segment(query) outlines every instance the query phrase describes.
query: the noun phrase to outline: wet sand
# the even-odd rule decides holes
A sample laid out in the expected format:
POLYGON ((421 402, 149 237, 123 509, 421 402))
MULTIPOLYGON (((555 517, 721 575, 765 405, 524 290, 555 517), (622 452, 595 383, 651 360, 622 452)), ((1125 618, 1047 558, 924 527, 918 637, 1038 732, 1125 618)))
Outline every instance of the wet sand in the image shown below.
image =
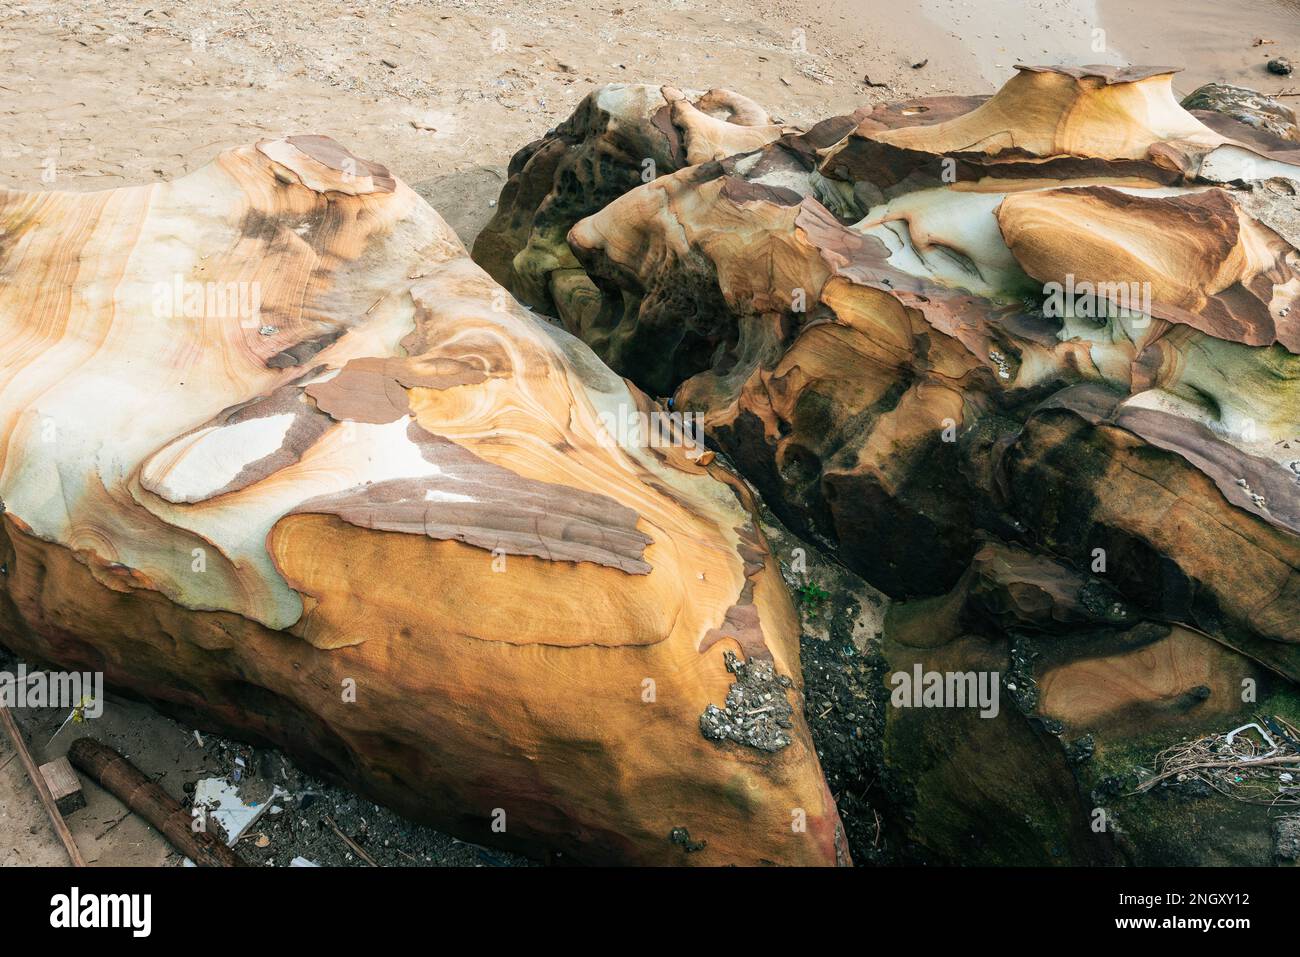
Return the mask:
MULTIPOLYGON (((1184 67, 1184 73, 1175 79, 1175 89, 1184 94, 1209 81, 1226 82, 1245 86, 1268 93, 1300 92, 1300 72, 1287 77, 1272 75, 1264 68, 1268 60, 1284 55, 1300 68, 1300 0, 1119 0, 1100 0, 1102 21, 1112 39, 1132 62, 1157 62, 1184 67), (1256 38, 1277 41, 1253 47, 1256 38)), ((1300 106, 1300 97, 1285 100, 1294 108, 1300 106)))
POLYGON ((1015 63, 1114 64, 1165 65, 1184 68, 1174 87, 1184 94, 1209 81, 1229 82, 1272 93, 1300 90, 1300 74, 1282 78, 1268 73, 1264 64, 1273 57, 1286 56, 1300 65, 1300 0, 829 0, 823 22, 850 22, 878 48, 878 63, 865 66, 875 82, 886 79, 901 87, 923 84, 939 92, 986 92, 995 89, 1011 75, 1015 63), (1255 46, 1257 38, 1276 42, 1255 46), (928 61, 919 71, 911 64, 928 61))

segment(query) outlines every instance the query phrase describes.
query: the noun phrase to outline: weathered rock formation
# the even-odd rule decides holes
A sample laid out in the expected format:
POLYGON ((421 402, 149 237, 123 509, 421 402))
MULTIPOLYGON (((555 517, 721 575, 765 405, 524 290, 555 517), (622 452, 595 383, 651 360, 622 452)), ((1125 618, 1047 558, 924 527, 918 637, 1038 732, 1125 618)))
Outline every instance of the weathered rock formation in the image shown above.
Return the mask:
POLYGON ((1227 84, 1209 83, 1195 90, 1181 101, 1181 105, 1204 123, 1214 128, 1225 127, 1222 131, 1231 136, 1240 135, 1240 131, 1228 132, 1234 128, 1225 122, 1224 117, 1285 140, 1300 142, 1300 128, 1295 111, 1280 101, 1252 90, 1227 84))
POLYGON ((576 218, 594 211, 638 185, 687 166, 758 148, 796 129, 773 123, 762 107, 745 97, 724 89, 701 93, 631 84, 610 84, 585 97, 571 117, 544 137, 522 148, 508 166, 510 177, 493 218, 474 242, 474 260, 528 306, 551 316, 561 308, 578 309, 596 295, 565 239, 576 218))
MULTIPOLYGON (((471 840, 592 863, 831 864, 847 860, 835 811, 801 715, 797 617, 755 522, 745 486, 684 441, 648 442, 647 418, 659 408, 604 367, 587 346, 520 307, 475 264, 435 212, 386 170, 321 137, 290 137, 232 151, 178 182, 88 194, 0 192, 0 639, 23 655, 63 666, 104 671, 108 683, 203 724, 283 747, 311 767, 348 779, 370 796, 471 840), (709 740, 701 719, 731 702, 709 740)), ((732 142, 675 100, 692 160, 732 142)), ((752 118, 743 102, 714 100, 752 118)))
POLYGON ((562 158, 601 152, 615 126, 624 140, 652 129, 638 114, 627 112, 571 143, 556 135, 528 148, 551 166, 516 161, 497 221, 527 223, 526 207, 548 209, 548 237, 569 224, 564 268, 536 255, 527 228, 493 254, 550 296, 555 314, 618 372, 707 422, 708 434, 786 522, 898 600, 881 648, 891 672, 997 672, 1006 706, 991 718, 953 707, 890 710, 884 754, 904 838, 923 858, 968 862, 1257 859, 1252 841, 1174 852, 1159 832, 1179 815, 1155 815, 1149 824, 1114 784, 1155 739, 1230 722, 1267 706, 1294 714, 1300 652, 1300 150, 1262 125, 1219 114, 1209 124, 1173 99, 1169 69, 1024 67, 992 98, 943 97, 876 106, 636 185, 618 198, 566 186, 562 158), (1096 829, 1097 809, 1130 825, 1096 829))

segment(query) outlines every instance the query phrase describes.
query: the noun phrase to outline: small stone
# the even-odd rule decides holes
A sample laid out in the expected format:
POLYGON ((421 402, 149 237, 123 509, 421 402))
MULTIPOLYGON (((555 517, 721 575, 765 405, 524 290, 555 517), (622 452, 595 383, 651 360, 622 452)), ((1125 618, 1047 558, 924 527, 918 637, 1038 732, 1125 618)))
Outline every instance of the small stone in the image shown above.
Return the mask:
POLYGON ((1281 57, 1268 61, 1267 68, 1270 73, 1283 76, 1290 75, 1293 71, 1292 65, 1288 59, 1284 57, 1281 57))

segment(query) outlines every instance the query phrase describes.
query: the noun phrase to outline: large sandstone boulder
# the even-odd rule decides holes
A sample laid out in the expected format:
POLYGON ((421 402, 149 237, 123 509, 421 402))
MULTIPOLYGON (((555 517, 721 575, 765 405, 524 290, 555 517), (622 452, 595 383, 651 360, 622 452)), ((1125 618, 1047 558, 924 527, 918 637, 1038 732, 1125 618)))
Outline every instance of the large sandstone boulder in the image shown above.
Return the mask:
MULTIPOLYGON (((785 522, 898 600, 880 646, 889 673, 996 672, 1005 706, 987 720, 953 708, 889 711, 883 760, 904 840, 924 859, 991 862, 1226 859, 1235 830, 1181 858, 1158 833, 1180 817, 1131 802, 1118 812, 1115 780, 1135 773, 1165 739, 1238 724, 1266 706, 1294 714, 1300 666, 1300 343, 1300 149, 1229 116, 1209 126, 1173 99, 1168 68, 1023 68, 992 98, 936 97, 863 109, 734 155, 682 168, 597 205, 521 168, 502 200, 541 195, 568 214, 570 263, 561 277, 536 260, 560 319, 618 371, 680 410, 702 414, 709 435, 785 522), (1098 809, 1147 825, 1096 830, 1098 809), (1051 652, 1025 652, 1049 634, 1051 652)), ((1238 860, 1263 861, 1263 843, 1240 839, 1238 860)), ((1267 834, 1267 824, 1232 811, 1234 826, 1267 834)), ((1200 818, 1221 821, 1226 809, 1210 800, 1200 818)), ((515 269, 531 258, 526 242, 515 253, 515 269)))
POLYGON ((194 721, 284 748, 309 766, 348 780, 373 798, 472 841, 595 863, 830 864, 847 861, 837 817, 801 714, 797 619, 740 482, 689 441, 688 430, 607 369, 586 345, 521 308, 474 263, 435 211, 384 169, 321 137, 290 137, 231 151, 178 182, 90 194, 0 192, 0 639, 21 654, 62 666, 104 671, 108 683, 194 721))

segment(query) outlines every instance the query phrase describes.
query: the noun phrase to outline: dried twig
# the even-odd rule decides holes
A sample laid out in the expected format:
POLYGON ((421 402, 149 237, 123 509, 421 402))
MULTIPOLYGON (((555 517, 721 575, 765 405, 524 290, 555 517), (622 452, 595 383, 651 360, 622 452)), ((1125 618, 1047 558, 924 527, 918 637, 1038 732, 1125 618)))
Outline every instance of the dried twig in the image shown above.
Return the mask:
POLYGON ((373 867, 379 867, 372 857, 342 831, 330 815, 327 814, 322 817, 331 828, 345 843, 349 848, 368 864, 373 867))
POLYGON ((1206 768, 1220 768, 1233 767, 1246 769, 1269 765, 1291 764, 1300 765, 1300 755, 1293 755, 1259 759, 1247 762, 1238 761, 1225 761, 1203 762, 1178 767, 1160 774, 1146 781, 1130 794, 1142 793, 1161 781, 1187 771, 1206 768))
POLYGON ((1263 769, 1284 766, 1300 767, 1300 750, 1282 728, 1296 730, 1277 715, 1271 717, 1259 716, 1256 721, 1226 734, 1212 734, 1167 748, 1156 756, 1156 767, 1159 772, 1141 783, 1131 794, 1143 793, 1171 778, 1191 778, 1234 800, 1271 806, 1300 804, 1300 788, 1276 787, 1277 781, 1263 769), (1268 747, 1266 751, 1253 739, 1240 733, 1248 728, 1255 728, 1268 747), (1263 730, 1263 724, 1271 728, 1281 741, 1276 741, 1263 730))

